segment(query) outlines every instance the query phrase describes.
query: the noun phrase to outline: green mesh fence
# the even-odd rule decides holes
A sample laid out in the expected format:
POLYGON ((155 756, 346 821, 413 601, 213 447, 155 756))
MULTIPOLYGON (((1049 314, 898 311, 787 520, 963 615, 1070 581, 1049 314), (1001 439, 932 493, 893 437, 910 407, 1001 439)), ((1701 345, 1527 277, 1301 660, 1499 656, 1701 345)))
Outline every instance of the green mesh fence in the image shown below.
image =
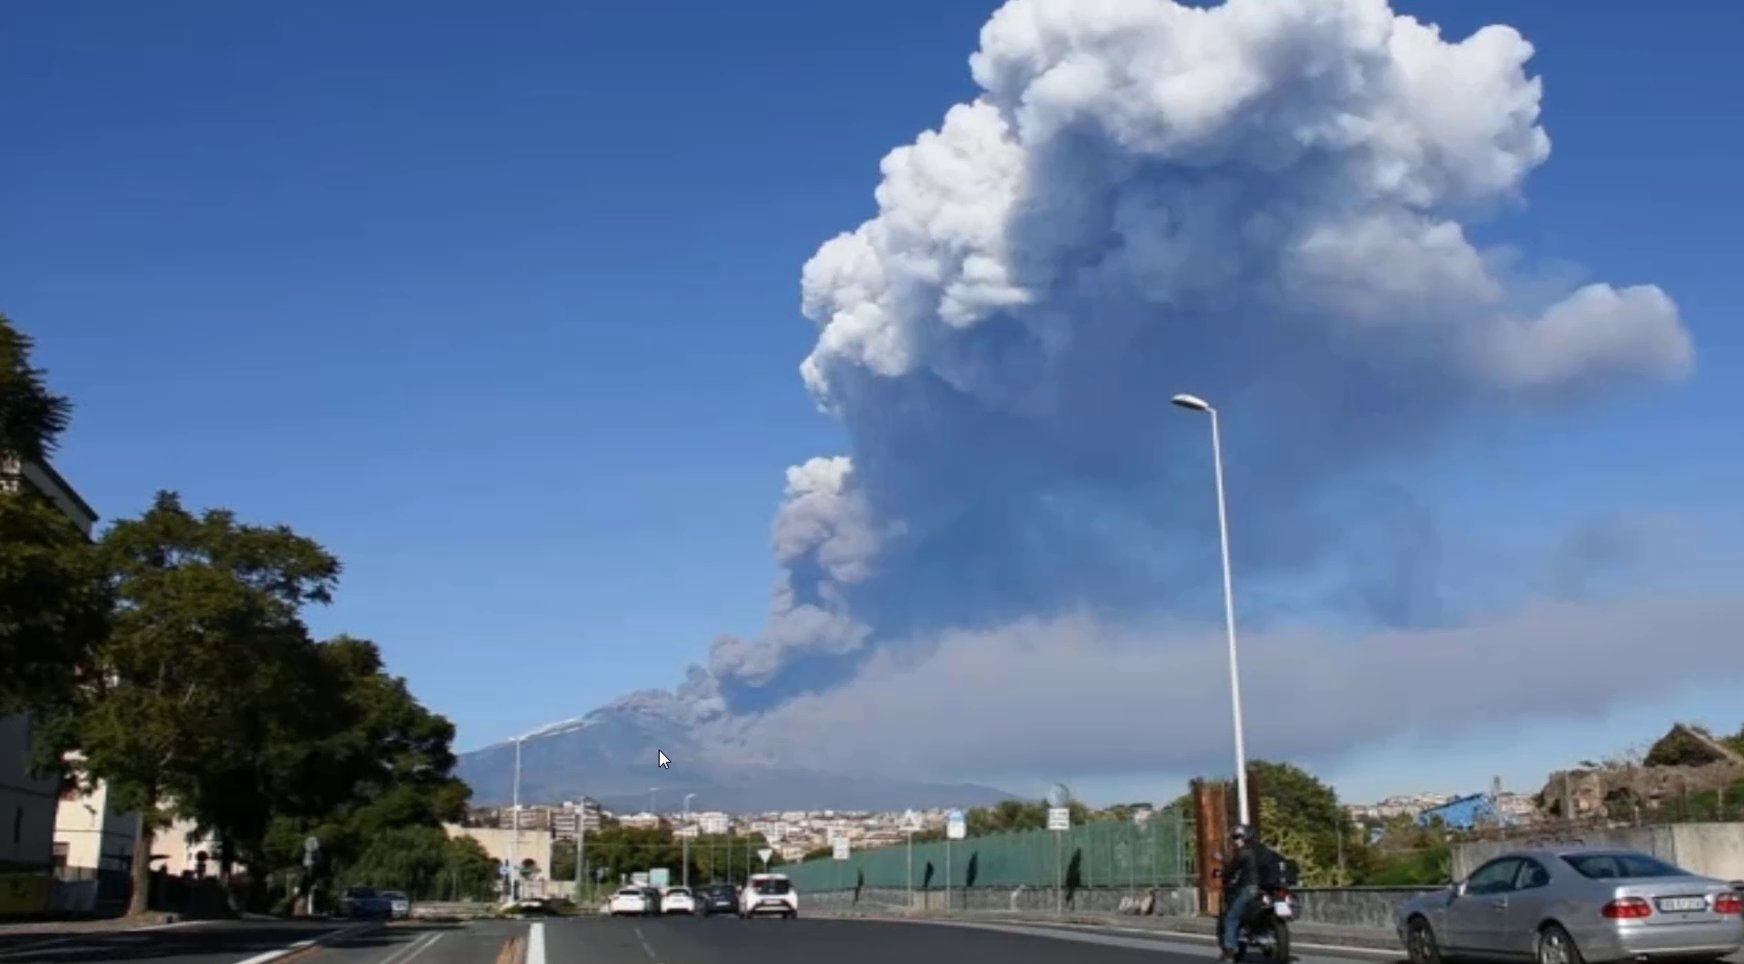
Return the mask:
POLYGON ((1122 821, 1091 822, 1060 833, 1038 830, 975 837, 947 843, 943 841, 912 845, 912 878, 908 846, 899 844, 855 852, 847 862, 825 857, 780 867, 801 890, 824 891, 856 887, 938 889, 946 887, 947 865, 950 887, 1050 887, 1063 878, 1070 887, 1136 887, 1179 885, 1190 880, 1191 823, 1170 812, 1160 812, 1141 825, 1122 821))

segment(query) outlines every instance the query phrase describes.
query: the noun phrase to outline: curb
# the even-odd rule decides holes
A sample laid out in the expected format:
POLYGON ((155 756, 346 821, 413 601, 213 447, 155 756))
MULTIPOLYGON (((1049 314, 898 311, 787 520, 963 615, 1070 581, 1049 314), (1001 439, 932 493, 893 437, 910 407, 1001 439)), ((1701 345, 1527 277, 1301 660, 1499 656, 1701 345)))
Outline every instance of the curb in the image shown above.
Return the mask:
MULTIPOLYGON (((932 914, 822 911, 812 913, 814 918, 910 923, 924 923, 963 926, 990 925, 1018 926, 1072 930, 1092 929, 1144 936, 1160 941, 1176 940, 1196 943, 1215 942, 1215 934, 1193 928, 1160 926, 1135 926, 1117 918, 1103 919, 1070 915, 1064 917, 980 916, 947 916, 932 914)), ((1404 954, 1403 948, 1397 941, 1382 935, 1354 937, 1322 936, 1303 932, 1292 944, 1305 949, 1372 954, 1404 954)))
POLYGON ((269 964, 269 962, 285 962, 292 958, 324 946, 385 928, 385 922, 377 921, 370 921, 323 934, 317 937, 297 942, 287 946, 262 953, 246 959, 238 964, 269 964))

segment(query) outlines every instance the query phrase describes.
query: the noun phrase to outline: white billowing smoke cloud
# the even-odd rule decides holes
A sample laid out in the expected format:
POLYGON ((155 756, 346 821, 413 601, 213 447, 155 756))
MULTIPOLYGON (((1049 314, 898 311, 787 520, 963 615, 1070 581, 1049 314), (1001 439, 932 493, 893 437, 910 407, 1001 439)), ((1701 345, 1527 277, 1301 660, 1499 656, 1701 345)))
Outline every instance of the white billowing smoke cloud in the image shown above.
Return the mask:
MULTIPOLYGON (((826 694, 800 696, 756 723, 748 739, 790 765, 829 767, 847 759, 874 772, 1020 774, 1072 766, 1078 774, 1187 771, 1228 760, 1230 738, 1226 656, 1218 630, 1143 633, 1070 616, 1019 622, 990 633, 951 633, 923 660, 881 651, 850 684, 826 694)), ((1713 654, 1735 648, 1744 602, 1669 600, 1655 603, 1537 604, 1490 622, 1457 629, 1380 634, 1353 641, 1300 631, 1250 635, 1242 639, 1243 694, 1250 753, 1266 758, 1330 763, 1342 750, 1397 738, 1463 737, 1465 728, 1513 726, 1521 715, 1599 720, 1628 699, 1665 698, 1690 681, 1689 666, 1713 666, 1713 654)))
MULTIPOLYGON (((1357 563, 1339 556, 1341 517, 1326 495, 1379 461, 1426 445, 1441 425, 1475 408, 1570 402, 1628 378, 1676 379, 1691 370, 1694 350, 1673 303, 1659 288, 1588 284, 1545 306, 1512 284, 1495 256, 1470 242, 1461 222, 1509 205, 1551 149, 1538 120, 1541 85, 1524 70, 1533 48, 1511 28, 1492 26, 1456 43, 1377 0, 1236 0, 1205 10, 1161 0, 1011 0, 986 23, 970 68, 983 93, 883 161, 875 218, 823 245, 803 270, 803 310, 820 332, 801 373, 820 405, 846 427, 854 457, 818 458, 791 470, 773 538, 785 573, 768 627, 756 640, 717 640, 705 681, 686 685, 755 732, 754 716, 786 704, 782 717, 827 729, 832 711, 905 704, 914 685, 897 667, 935 652, 932 679, 1001 675, 1009 665, 1042 677, 1121 676, 1126 661, 1149 659, 1097 634, 1171 598, 1159 591, 1207 573, 1208 473, 1203 424, 1166 406, 1174 391, 1202 393, 1227 413, 1232 501, 1244 507, 1237 548, 1250 583, 1279 574, 1389 583, 1358 592, 1384 624, 1412 625, 1423 594, 1409 544, 1394 557, 1357 563), (1003 624, 1015 629, 937 639, 939 631, 1003 624), (1103 622, 1046 621, 1072 611, 1096 612, 1103 622), (898 639, 932 640, 909 652, 884 651, 898 639)), ((1406 660, 1419 649, 1384 635, 1356 650, 1366 661, 1406 660)))

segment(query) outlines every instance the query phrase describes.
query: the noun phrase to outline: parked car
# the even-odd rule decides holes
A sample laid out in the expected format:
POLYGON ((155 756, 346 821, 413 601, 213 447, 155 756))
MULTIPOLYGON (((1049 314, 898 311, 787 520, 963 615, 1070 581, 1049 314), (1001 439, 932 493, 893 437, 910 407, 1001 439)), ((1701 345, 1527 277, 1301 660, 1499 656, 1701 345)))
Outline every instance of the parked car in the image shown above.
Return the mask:
POLYGON ((339 901, 339 916, 354 918, 384 918, 392 915, 392 904, 372 887, 351 887, 346 890, 339 901))
POLYGON ((1512 851, 1489 861, 1445 890, 1407 901, 1397 911, 1396 926, 1413 964, 1437 964, 1449 958, 1532 958, 1543 964, 1594 964, 1667 958, 1716 959, 1744 949, 1744 897, 1727 882, 1697 875, 1644 853, 1624 850, 1550 849, 1512 851))
POLYGON ((696 910, 696 901, 689 888, 682 886, 668 887, 662 894, 661 913, 666 914, 694 914, 696 910))
POLYGON ((718 914, 738 914, 740 905, 738 888, 731 884, 723 884, 710 887, 701 894, 700 909, 704 917, 718 914))
POLYGON ((774 914, 790 919, 798 918, 798 895, 790 880, 785 874, 752 874, 741 898, 741 916, 747 919, 763 914, 774 914))
POLYGON ((389 915, 394 919, 408 919, 410 915, 411 901, 405 893, 397 891, 384 891, 379 895, 389 903, 389 915))
POLYGON ((616 892, 608 903, 609 913, 613 916, 644 916, 650 913, 652 906, 644 889, 636 887, 625 887, 616 892))

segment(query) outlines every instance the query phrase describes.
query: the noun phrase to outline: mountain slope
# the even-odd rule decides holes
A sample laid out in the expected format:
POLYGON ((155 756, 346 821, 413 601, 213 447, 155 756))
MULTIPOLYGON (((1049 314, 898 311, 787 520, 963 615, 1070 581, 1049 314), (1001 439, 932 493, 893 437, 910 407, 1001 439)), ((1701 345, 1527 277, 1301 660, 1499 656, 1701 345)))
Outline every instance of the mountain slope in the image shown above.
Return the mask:
MULTIPOLYGON (((718 749, 703 744, 691 736, 704 721, 691 719, 683 703, 657 691, 630 695, 581 718, 547 726, 524 737, 521 750, 520 801, 550 803, 587 795, 615 810, 647 810, 652 790, 654 804, 660 810, 677 810, 684 795, 695 793, 692 808, 742 813, 776 810, 897 810, 909 807, 989 805, 1015 796, 987 786, 912 781, 867 774, 844 774, 790 767, 764 761, 723 759, 718 749), (655 766, 657 749, 673 760, 669 769, 655 766)), ((512 802, 515 746, 509 741, 460 755, 458 773, 472 788, 477 806, 512 802)))

